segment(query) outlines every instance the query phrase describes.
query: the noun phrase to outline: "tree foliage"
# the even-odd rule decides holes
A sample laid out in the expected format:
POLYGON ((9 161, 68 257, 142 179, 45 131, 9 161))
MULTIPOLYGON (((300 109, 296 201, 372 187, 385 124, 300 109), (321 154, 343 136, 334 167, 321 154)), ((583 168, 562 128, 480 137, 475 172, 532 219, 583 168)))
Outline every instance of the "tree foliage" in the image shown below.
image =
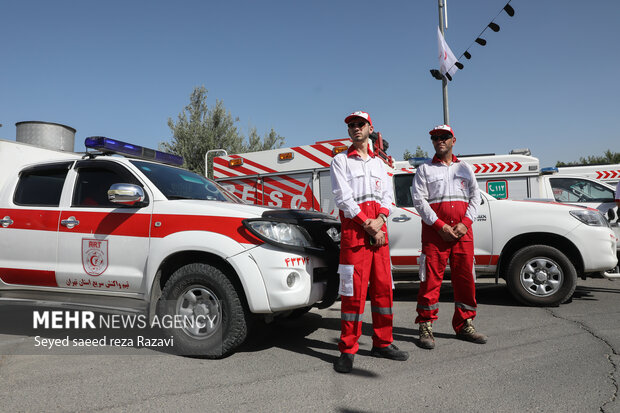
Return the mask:
MULTIPOLYGON (((278 148, 284 144, 284 137, 280 136, 272 129, 262 139, 255 128, 251 127, 247 141, 236 125, 240 118, 234 117, 225 108, 222 101, 216 100, 215 106, 210 108, 207 104, 207 91, 204 86, 195 87, 190 96, 190 102, 178 116, 176 123, 169 117, 168 124, 172 132, 172 141, 159 143, 160 149, 177 155, 183 156, 186 168, 205 176, 205 156, 208 150, 223 149, 232 154, 278 148)), ((209 157, 220 155, 222 153, 212 153, 209 157)))
POLYGON ((566 162, 558 161, 556 163, 556 167, 567 166, 581 165, 598 164, 613 164, 620 163, 620 152, 611 152, 611 150, 605 151, 603 156, 589 156, 586 158, 580 156, 579 161, 566 162))
POLYGON ((414 154, 411 154, 408 149, 406 149, 403 155, 403 159, 406 160, 416 157, 421 157, 428 158, 428 152, 422 150, 421 146, 418 145, 414 154))

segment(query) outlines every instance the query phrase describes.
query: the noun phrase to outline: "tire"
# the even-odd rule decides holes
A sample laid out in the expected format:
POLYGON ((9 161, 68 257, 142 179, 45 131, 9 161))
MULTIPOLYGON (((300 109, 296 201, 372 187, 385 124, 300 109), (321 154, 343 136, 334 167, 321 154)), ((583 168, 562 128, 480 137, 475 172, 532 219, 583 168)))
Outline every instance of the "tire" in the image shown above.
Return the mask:
POLYGON ((184 266, 175 271, 165 285, 156 311, 161 320, 165 316, 183 321, 174 325, 161 323, 165 334, 174 337, 174 352, 183 355, 199 356, 207 358, 220 358, 229 354, 246 339, 248 331, 248 314, 243 305, 234 286, 222 271, 210 265, 201 263, 192 263, 184 266), (185 323, 187 319, 197 321, 185 323))
POLYGON ((515 253, 508 266, 506 281, 512 295, 521 303, 532 306, 556 306, 570 299, 575 291, 577 280, 576 269, 570 260, 560 251, 556 248, 544 245, 533 245, 521 249, 515 253))

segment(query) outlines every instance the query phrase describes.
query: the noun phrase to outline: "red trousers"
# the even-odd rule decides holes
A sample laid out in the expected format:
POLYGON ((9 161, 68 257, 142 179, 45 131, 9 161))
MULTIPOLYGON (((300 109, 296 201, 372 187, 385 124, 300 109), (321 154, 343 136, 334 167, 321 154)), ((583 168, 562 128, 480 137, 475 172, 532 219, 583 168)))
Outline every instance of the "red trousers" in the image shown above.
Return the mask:
POLYGON ((367 290, 370 296, 373 328, 374 332, 372 338, 374 347, 384 348, 393 342, 392 327, 393 319, 392 310, 393 298, 391 269, 390 264, 389 247, 386 245, 379 247, 361 246, 341 249, 340 258, 340 265, 353 265, 353 296, 341 296, 341 338, 338 346, 341 353, 350 353, 355 354, 359 348, 358 340, 362 332, 362 317, 366 300, 367 290))
POLYGON ((422 252, 425 256, 426 281, 421 282, 417 302, 417 316, 415 323, 433 321, 437 319, 439 295, 445 268, 449 257, 451 270, 451 281, 454 292, 455 307, 452 322, 453 327, 456 332, 460 331, 466 319, 475 318, 477 305, 475 297, 475 282, 473 273, 474 255, 473 242, 464 241, 453 243, 442 242, 435 244, 427 243, 423 244, 422 252))

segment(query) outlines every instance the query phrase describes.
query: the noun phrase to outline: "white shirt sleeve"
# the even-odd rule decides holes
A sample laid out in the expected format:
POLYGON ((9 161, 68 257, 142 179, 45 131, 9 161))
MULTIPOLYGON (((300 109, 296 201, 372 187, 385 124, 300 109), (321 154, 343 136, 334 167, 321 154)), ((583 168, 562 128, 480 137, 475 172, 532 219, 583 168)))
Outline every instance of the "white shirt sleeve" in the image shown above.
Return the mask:
POLYGON ((392 182, 382 161, 378 161, 382 172, 383 190, 381 204, 381 208, 384 208, 388 210, 388 217, 392 213, 393 209, 393 189, 392 182))
POLYGON ((361 209, 355 201, 353 197, 353 192, 347 181, 346 169, 347 155, 343 151, 343 154, 335 156, 332 161, 330 168, 330 174, 334 199, 337 208, 341 210, 346 218, 353 218, 360 213, 361 209))
POLYGON ((411 189, 411 193, 414 207, 420 215, 422 221, 428 225, 432 225, 437 221, 438 217, 434 211, 433 211, 428 202, 428 195, 429 197, 426 181, 426 165, 424 164, 418 167, 415 174, 411 189))

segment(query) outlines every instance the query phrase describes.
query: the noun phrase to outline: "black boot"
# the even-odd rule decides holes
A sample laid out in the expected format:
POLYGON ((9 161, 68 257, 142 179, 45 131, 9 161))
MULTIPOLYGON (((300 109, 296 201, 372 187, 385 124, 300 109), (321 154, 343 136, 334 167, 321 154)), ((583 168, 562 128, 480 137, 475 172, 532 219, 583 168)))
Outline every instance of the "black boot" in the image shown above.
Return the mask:
POLYGON ((355 354, 345 353, 341 353, 340 357, 334 362, 334 370, 340 373, 350 373, 352 370, 352 368, 355 354))
POLYGON ((409 352, 399 350, 397 346, 393 344, 391 344, 386 347, 381 348, 373 347, 370 354, 375 357, 383 358, 387 358, 392 360, 403 361, 407 360, 409 357, 409 352))

